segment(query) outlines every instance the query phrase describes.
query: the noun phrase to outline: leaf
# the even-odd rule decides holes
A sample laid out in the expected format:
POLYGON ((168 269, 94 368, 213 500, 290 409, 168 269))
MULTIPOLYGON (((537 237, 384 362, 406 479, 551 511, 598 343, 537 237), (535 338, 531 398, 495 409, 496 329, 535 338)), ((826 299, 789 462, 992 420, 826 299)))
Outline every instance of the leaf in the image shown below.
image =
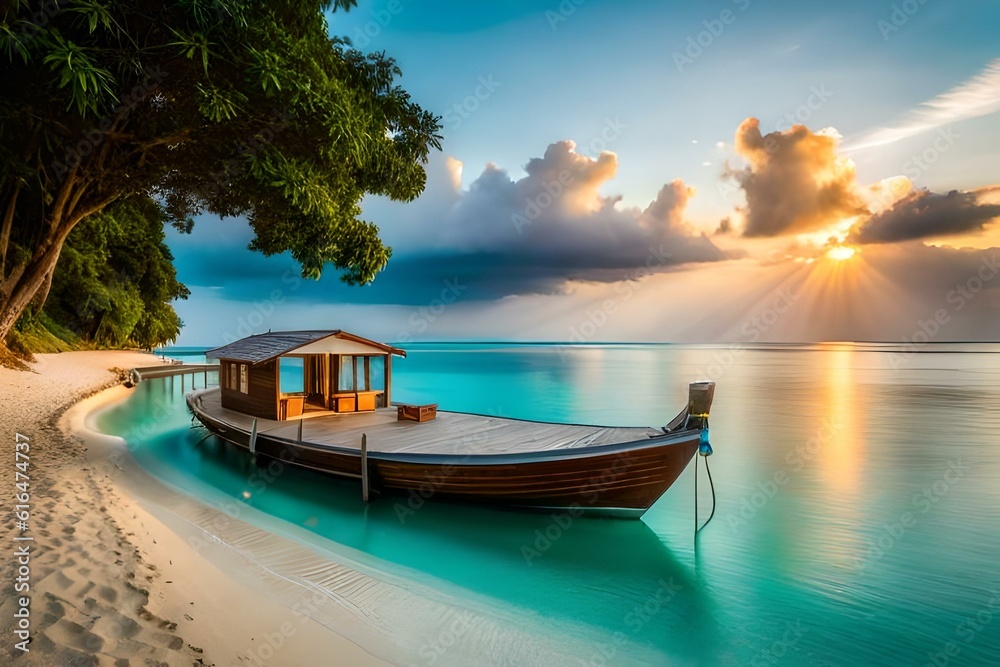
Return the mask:
POLYGON ((113 26, 117 27, 113 17, 106 5, 96 0, 74 0, 73 5, 67 9, 68 12, 78 14, 82 17, 86 24, 89 33, 93 33, 99 25, 108 31, 113 26))
POLYGON ((179 47, 180 51, 186 58, 191 59, 199 57, 202 63, 204 72, 208 75, 209 69, 209 58, 212 53, 210 48, 214 45, 203 32, 195 32, 186 34, 171 28, 170 29, 175 37, 174 41, 168 43, 169 46, 174 46, 179 47))
POLYGON ((0 49, 6 56, 8 61, 12 61, 15 53, 19 56, 24 63, 28 62, 29 52, 27 46, 24 32, 16 32, 7 23, 0 24, 0 49))
POLYGON ((58 89, 69 88, 69 100, 68 109, 75 108, 80 115, 94 114, 100 116, 101 108, 107 103, 117 101, 114 89, 115 78, 109 71, 96 65, 84 48, 63 38, 58 32, 53 32, 47 39, 50 52, 43 58, 43 63, 49 66, 50 70, 59 76, 58 89))
POLYGON ((237 91, 225 91, 214 86, 198 83, 197 88, 199 95, 199 109, 202 115, 216 123, 218 123, 235 118, 239 112, 239 107, 246 102, 246 97, 237 91))

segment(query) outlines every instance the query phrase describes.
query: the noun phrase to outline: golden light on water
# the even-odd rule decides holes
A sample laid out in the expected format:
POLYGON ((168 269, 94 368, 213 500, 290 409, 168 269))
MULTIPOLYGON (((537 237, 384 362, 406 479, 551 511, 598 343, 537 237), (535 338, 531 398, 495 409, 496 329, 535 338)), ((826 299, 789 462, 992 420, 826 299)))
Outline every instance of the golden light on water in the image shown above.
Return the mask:
POLYGON ((854 373, 857 356, 852 343, 838 344, 834 343, 821 346, 827 354, 824 358, 827 362, 826 379, 827 396, 825 401, 827 408, 825 430, 822 435, 824 445, 821 449, 822 470, 834 489, 841 493, 854 491, 858 484, 863 444, 856 419, 860 412, 858 386, 854 373))
POLYGON ((853 258, 856 254, 856 249, 848 246, 836 246, 827 251, 826 256, 835 261, 845 261, 853 258))

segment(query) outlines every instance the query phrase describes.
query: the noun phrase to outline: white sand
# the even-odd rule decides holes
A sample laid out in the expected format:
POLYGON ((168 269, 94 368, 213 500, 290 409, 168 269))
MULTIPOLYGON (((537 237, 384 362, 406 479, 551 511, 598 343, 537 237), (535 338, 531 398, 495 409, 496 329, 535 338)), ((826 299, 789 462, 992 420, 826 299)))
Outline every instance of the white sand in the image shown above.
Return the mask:
POLYGON ((236 552, 221 548, 195 550, 192 526, 168 507, 187 502, 147 476, 126 457, 111 457, 123 447, 120 440, 89 433, 83 423, 88 413, 100 404, 122 398, 128 391, 124 387, 100 394, 66 413, 66 409, 86 396, 118 383, 110 368, 129 368, 157 364, 153 356, 129 352, 77 352, 39 356, 32 373, 0 368, 0 460, 5 508, 14 507, 14 433, 30 436, 31 516, 27 533, 17 530, 9 513, 3 527, 6 546, 18 535, 33 535, 31 571, 31 643, 27 654, 15 649, 12 631, 17 602, 12 585, 16 564, 12 558, 3 559, 0 605, 1 663, 16 656, 18 665, 320 665, 387 665, 341 635, 246 583, 247 562, 236 552))

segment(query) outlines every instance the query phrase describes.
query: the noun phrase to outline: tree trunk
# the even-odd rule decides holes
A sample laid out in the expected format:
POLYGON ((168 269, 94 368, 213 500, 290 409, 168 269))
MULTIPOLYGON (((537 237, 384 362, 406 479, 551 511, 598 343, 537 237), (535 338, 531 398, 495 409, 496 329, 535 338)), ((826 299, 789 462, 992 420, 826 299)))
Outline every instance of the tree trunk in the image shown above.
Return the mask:
POLYGON ((0 309, 0 341, 4 340, 24 311, 35 298, 39 291, 46 283, 47 277, 54 271, 65 236, 62 236, 58 243, 52 243, 44 250, 39 250, 25 268, 18 281, 13 287, 7 300, 0 309))
POLYGON ((10 276, 0 279, 0 344, 5 339, 27 307, 34 301, 40 290, 44 288, 43 299, 47 296, 49 282, 55 269, 64 243, 71 232, 80 221, 101 210, 115 199, 114 195, 99 196, 94 200, 81 205, 82 194, 87 188, 87 182, 81 182, 77 177, 78 167, 74 167, 64 180, 42 223, 45 230, 44 238, 35 246, 33 256, 27 264, 12 271, 10 276))
POLYGON ((31 300, 30 305, 34 308, 35 312, 41 311, 46 301, 51 289, 55 268, 53 267, 44 277, 42 285, 31 300))
POLYGON ((18 183, 5 209, 4 215, 0 229, 0 282, 6 275, 6 258, 13 225, 16 204, 22 184, 18 183))

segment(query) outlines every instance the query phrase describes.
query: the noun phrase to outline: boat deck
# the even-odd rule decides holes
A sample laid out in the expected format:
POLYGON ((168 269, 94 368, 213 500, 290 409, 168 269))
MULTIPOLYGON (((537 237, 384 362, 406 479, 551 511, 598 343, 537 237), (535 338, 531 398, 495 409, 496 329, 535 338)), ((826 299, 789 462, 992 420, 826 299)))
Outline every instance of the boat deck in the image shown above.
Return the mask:
MULTIPOLYGON (((664 434, 661 430, 643 427, 608 427, 535 422, 499 417, 439 411, 436 419, 428 422, 398 421, 396 407, 390 407, 364 413, 306 415, 302 422, 302 442, 320 445, 330 445, 360 449, 362 434, 367 434, 368 451, 373 452, 448 454, 505 454, 578 448, 644 440, 651 436, 664 434)), ((250 432, 254 417, 222 407, 220 390, 214 388, 195 392, 191 398, 199 410, 242 431, 250 432)), ((258 433, 295 440, 298 436, 299 420, 278 421, 258 418, 258 433)))

